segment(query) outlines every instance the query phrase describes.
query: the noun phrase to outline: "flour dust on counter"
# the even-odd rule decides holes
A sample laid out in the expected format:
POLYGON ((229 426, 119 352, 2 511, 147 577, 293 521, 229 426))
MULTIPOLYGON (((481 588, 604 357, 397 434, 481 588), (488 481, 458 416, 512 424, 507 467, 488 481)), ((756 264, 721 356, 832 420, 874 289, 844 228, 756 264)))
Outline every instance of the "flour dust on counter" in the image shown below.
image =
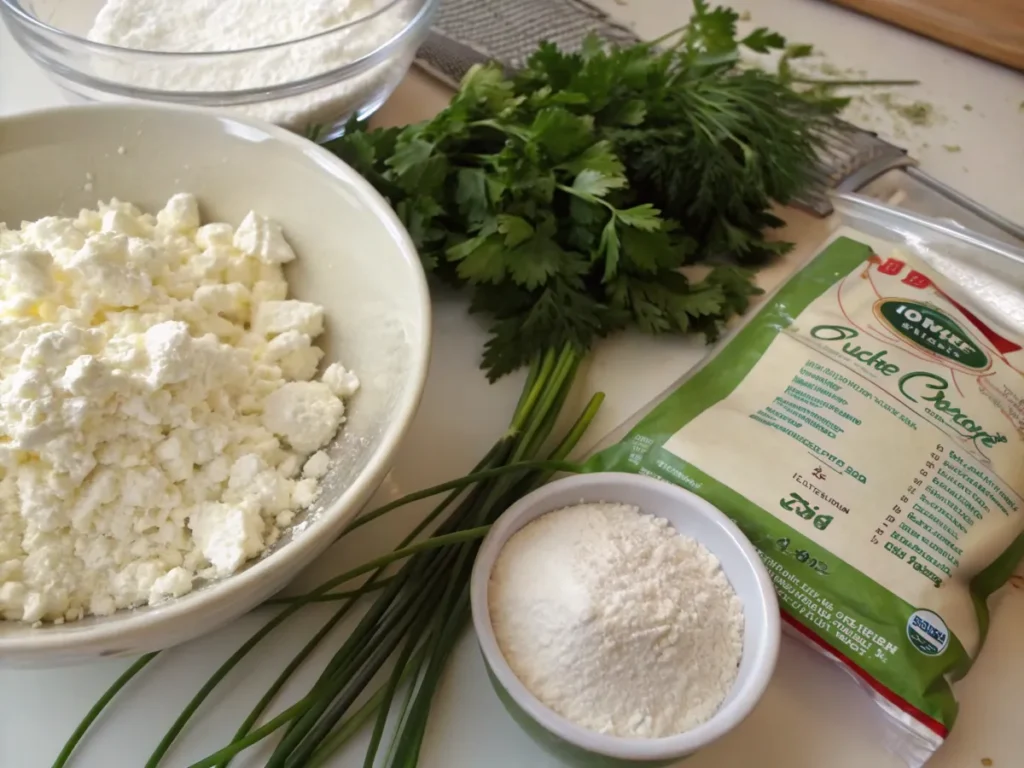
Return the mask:
POLYGON ((290 298, 281 265, 296 258, 279 225, 252 211, 239 225, 201 222, 195 197, 176 193, 154 217, 117 199, 71 218, 45 217, 9 231, 0 224, 0 617, 8 620, 59 623, 185 595, 197 580, 226 577, 273 544, 299 511, 315 501, 330 458, 319 449, 331 440, 344 420, 344 399, 356 392, 358 379, 335 362, 314 381, 323 352, 313 341, 324 329, 324 308, 290 298))
POLYGON ((945 739, 959 712, 951 682, 966 675, 984 643, 990 620, 986 599, 1009 580, 1024 551, 1024 340, 1023 255, 961 229, 861 200, 840 202, 854 226, 845 228, 696 370, 589 463, 595 471, 622 470, 652 475, 687 487, 729 514, 758 548, 773 579, 791 629, 841 664, 876 698, 895 734, 896 751, 912 766, 921 766, 945 739))

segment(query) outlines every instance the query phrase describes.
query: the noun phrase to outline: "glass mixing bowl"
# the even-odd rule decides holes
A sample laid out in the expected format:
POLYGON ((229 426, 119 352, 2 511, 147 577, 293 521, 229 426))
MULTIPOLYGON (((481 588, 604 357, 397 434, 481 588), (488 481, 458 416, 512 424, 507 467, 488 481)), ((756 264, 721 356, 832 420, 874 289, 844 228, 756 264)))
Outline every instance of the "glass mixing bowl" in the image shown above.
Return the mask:
POLYGON ((439 0, 371 0, 366 16, 309 37, 241 50, 192 53, 137 50, 90 41, 87 36, 104 0, 0 0, 0 13, 15 40, 71 98, 90 101, 117 100, 171 103, 231 110, 321 138, 336 136, 350 117, 368 118, 386 99, 405 75, 426 35, 439 0))

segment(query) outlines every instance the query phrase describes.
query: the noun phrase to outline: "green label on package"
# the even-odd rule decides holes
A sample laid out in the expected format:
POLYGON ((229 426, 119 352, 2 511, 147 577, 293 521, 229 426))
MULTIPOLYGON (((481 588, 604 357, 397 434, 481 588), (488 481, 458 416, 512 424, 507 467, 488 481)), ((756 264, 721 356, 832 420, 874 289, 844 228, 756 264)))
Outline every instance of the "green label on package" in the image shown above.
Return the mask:
POLYGON ((949 683, 967 672, 989 627, 985 598, 1008 580, 1024 549, 1024 358, 1019 339, 994 329, 943 289, 941 279, 913 254, 883 253, 876 240, 839 236, 778 292, 729 342, 649 413, 617 444, 592 457, 588 469, 638 472, 676 483, 712 502, 732 518, 757 547, 773 579, 789 623, 805 637, 840 660, 870 688, 891 714, 938 743, 954 722, 958 707, 949 683))

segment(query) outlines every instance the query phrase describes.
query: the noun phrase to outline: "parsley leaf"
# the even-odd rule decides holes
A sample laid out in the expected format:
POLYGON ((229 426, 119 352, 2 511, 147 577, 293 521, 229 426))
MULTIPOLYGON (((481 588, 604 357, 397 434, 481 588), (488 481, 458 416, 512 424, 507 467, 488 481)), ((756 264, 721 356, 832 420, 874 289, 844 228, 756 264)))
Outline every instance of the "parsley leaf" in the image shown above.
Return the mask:
POLYGON ((416 137, 408 141, 399 143, 395 151, 386 161, 398 177, 404 177, 423 165, 431 156, 435 147, 432 143, 416 137))
POLYGON ((502 214, 497 217, 497 224, 498 232, 504 235, 504 245, 509 248, 513 248, 530 239, 534 233, 534 229, 532 225, 521 217, 507 214, 502 214))
POLYGON ((740 43, 744 46, 755 52, 764 54, 774 50, 782 50, 786 45, 786 39, 780 34, 763 27, 758 27, 742 39, 740 43))
POLYGON ((614 277, 617 272, 621 248, 618 234, 616 230, 616 220, 614 215, 603 228, 598 249, 598 255, 603 256, 604 264, 603 280, 607 281, 614 277))
POLYGON ((558 274, 581 275, 589 271, 589 262, 582 254, 565 250, 549 237, 540 235, 524 242, 510 255, 509 266, 509 273, 514 282, 529 289, 534 289, 546 283, 549 278, 558 274))
POLYGON ((532 139, 538 146, 543 147, 547 154, 555 161, 561 161, 586 149, 594 143, 592 118, 575 115, 563 107, 547 107, 538 112, 530 128, 532 139))
POLYGON ((656 231, 661 228, 662 223, 659 218, 660 212, 649 203, 644 203, 631 208, 617 211, 615 215, 620 222, 628 226, 648 232, 656 231))
POLYGON ((458 261, 457 274, 471 283, 501 283, 507 275, 507 266, 503 258, 504 246, 500 235, 488 235, 471 239, 448 250, 449 260, 458 261))
POLYGON ((488 200, 487 177, 484 171, 479 168, 460 168, 456 173, 456 185, 455 200, 458 211, 465 220, 467 231, 472 232, 477 231, 483 224, 489 215, 490 211, 488 200))
POLYGON ((591 168, 587 168, 579 172, 571 187, 582 196, 594 198, 604 198, 611 190, 625 186, 627 182, 625 176, 610 176, 600 171, 591 168))
POLYGON ((565 162, 562 167, 572 175, 578 175, 586 170, 594 171, 608 177, 620 177, 624 175, 625 168, 621 160, 615 152, 610 142, 606 141, 598 141, 588 147, 581 153, 565 162))

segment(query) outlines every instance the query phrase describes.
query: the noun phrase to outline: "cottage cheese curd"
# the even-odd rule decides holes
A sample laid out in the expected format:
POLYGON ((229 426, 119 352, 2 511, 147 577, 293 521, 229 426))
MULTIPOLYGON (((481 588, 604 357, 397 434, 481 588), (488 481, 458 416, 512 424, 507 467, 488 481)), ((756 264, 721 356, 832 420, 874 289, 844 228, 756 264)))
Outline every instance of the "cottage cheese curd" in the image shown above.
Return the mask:
POLYGON ((329 458, 318 450, 334 436, 345 417, 344 399, 357 391, 358 380, 337 363, 328 368, 322 381, 312 381, 323 353, 312 341, 324 328, 324 308, 289 298, 281 264, 296 258, 277 223, 251 212, 236 229, 225 223, 201 224, 195 197, 178 193, 153 217, 117 199, 71 218, 46 217, 13 231, 0 225, 0 617, 8 620, 64 622, 186 594, 196 579, 225 577, 273 544, 298 509, 314 501, 329 458))

